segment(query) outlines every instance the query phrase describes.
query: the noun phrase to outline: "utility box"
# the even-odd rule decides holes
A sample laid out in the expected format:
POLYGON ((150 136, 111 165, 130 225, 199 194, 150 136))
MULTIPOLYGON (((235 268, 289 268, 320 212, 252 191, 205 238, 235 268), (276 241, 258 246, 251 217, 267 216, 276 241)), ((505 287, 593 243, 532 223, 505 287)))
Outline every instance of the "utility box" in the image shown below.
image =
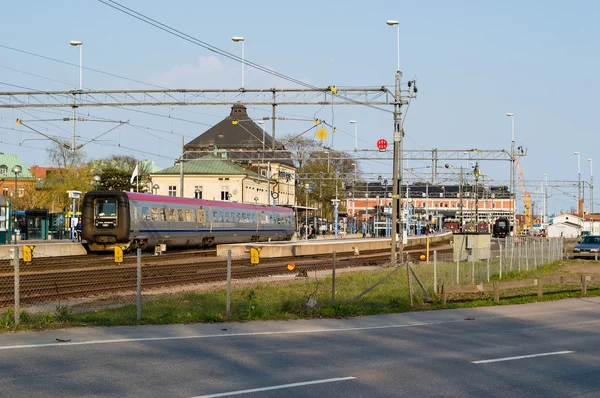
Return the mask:
POLYGON ((490 258, 491 242, 491 234, 485 233, 469 232, 471 233, 457 233, 453 234, 453 257, 454 261, 482 261, 490 258))

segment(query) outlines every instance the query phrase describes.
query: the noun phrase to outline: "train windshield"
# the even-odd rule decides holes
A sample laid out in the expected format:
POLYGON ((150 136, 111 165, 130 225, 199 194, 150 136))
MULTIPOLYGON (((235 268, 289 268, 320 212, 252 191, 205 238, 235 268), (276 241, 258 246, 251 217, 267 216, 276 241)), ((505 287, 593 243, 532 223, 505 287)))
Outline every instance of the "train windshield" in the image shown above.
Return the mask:
POLYGON ((506 221, 500 221, 499 220, 498 225, 500 228, 505 228, 507 225, 506 221))
POLYGON ((95 210, 95 218, 110 217, 116 217, 117 213, 117 203, 116 199, 101 199, 96 201, 95 210))

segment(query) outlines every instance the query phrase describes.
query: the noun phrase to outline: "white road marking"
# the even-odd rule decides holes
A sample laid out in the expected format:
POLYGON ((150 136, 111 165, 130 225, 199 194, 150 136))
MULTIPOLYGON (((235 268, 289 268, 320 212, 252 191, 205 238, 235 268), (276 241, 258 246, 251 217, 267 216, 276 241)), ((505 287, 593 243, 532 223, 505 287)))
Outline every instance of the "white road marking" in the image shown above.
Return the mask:
POLYGON ((106 340, 95 340, 76 342, 48 343, 38 344, 29 344, 6 346, 0 346, 0 350, 6 350, 26 348, 54 347, 58 346, 65 347, 69 346, 88 345, 134 342, 159 341, 197 339, 214 338, 222 338, 246 336, 283 335, 337 332, 350 331, 358 331, 384 329, 403 328, 461 322, 464 320, 459 320, 422 322, 407 324, 379 326, 323 329, 312 329, 293 331, 259 332, 254 332, 205 335, 176 336, 168 337, 156 337, 106 340))
POLYGON ((356 379, 356 377, 343 377, 339 378, 336 378, 319 380, 280 385, 253 389, 242 390, 222 393, 207 395, 192 397, 190 398, 206 398, 221 397, 251 393, 281 389, 302 386, 334 382, 356 379))
POLYGON ((575 351, 560 351, 558 352, 554 352, 535 354, 520 356, 509 357, 493 359, 486 360, 472 361, 473 364, 482 364, 489 363, 506 361, 524 359, 538 357, 556 355, 560 355, 572 353, 575 351))

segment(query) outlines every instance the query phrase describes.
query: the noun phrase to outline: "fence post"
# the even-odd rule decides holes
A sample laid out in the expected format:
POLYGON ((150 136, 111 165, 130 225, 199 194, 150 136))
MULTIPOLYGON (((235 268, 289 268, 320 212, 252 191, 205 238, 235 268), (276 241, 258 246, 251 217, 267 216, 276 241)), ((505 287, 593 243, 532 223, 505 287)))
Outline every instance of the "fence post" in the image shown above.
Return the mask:
POLYGON ((521 272, 521 268, 522 250, 522 242, 519 241, 517 252, 518 262, 518 271, 519 273, 521 272))
POLYGON ((541 244, 541 263, 540 261, 541 266, 544 266, 544 242, 542 239, 541 244))
POLYGON ((535 269, 537 269, 537 245, 535 239, 532 243, 533 247, 533 251, 534 265, 535 269))
POLYGON ((137 291, 136 310, 137 320, 141 322, 142 316, 142 278, 141 255, 141 248, 137 248, 137 286, 137 291))
POLYGON ((20 267, 19 260, 19 247, 15 245, 13 251, 14 278, 14 318, 15 326, 19 327, 20 321, 20 274, 19 265, 20 267))
MULTIPOLYGON (((512 271, 513 264, 514 254, 515 238, 513 237, 509 240, 511 241, 510 260, 509 272, 513 272, 512 271)), ((508 244, 508 238, 506 243, 508 244)))
POLYGON ((332 274, 332 296, 331 301, 332 299, 332 304, 335 304, 335 282, 336 272, 335 274, 336 268, 336 252, 334 249, 333 254, 332 274))
POLYGON ((502 242, 499 242, 500 255, 499 258, 499 279, 503 278, 502 277, 503 259, 503 253, 502 246, 502 242))
POLYGON ((437 294, 438 294, 437 287, 437 250, 434 250, 433 255, 433 285, 434 293, 437 294))
POLYGON ((525 253, 526 271, 530 270, 529 269, 528 262, 528 252, 529 254, 528 245, 528 240, 525 240, 525 253))
POLYGON ((581 275, 581 284, 582 294, 585 295, 587 294, 587 276, 585 275, 581 275))
POLYGON ((489 284, 490 278, 490 265, 491 249, 490 250, 488 253, 487 260, 487 281, 489 284))
POLYGON ((499 303, 499 283, 498 281, 494 281, 493 285, 494 293, 494 301, 495 303, 499 303))
POLYGON ((227 255, 227 279, 226 300, 226 317, 229 318, 230 316, 230 306, 231 284, 231 250, 228 250, 227 255))
POLYGON ((458 253, 456 264, 456 284, 459 285, 460 283, 459 277, 460 269, 460 253, 458 253))
POLYGON ((537 294, 538 298, 542 298, 543 294, 543 283, 544 285, 543 279, 539 279, 538 277, 537 281, 537 285, 538 289, 537 290, 537 294))
POLYGON ((441 286, 442 304, 444 306, 446 305, 447 301, 447 296, 445 286, 443 283, 441 286))
POLYGON ((472 249, 471 260, 471 284, 475 284, 475 259, 474 261, 475 255, 475 249, 472 249))

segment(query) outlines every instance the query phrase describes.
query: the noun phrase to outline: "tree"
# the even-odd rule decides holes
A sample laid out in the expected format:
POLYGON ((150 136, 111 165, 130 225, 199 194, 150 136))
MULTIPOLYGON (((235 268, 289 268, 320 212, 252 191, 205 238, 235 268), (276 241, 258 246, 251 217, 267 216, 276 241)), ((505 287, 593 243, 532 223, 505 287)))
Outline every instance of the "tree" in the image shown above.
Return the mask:
POLYGON ((138 171, 138 175, 140 191, 148 191, 151 184, 151 179, 150 175, 151 169, 151 163, 144 160, 139 160, 131 156, 119 155, 114 155, 100 160, 94 163, 94 172, 101 177, 101 181, 99 185, 102 189, 128 191, 137 187, 137 183, 132 184, 130 181, 136 166, 139 165, 138 171))
MULTIPOLYGON (((333 212, 334 208, 332 200, 347 197, 352 187, 358 183, 354 178, 359 176, 360 169, 357 162, 353 160, 350 154, 325 147, 322 143, 313 139, 301 138, 291 139, 289 135, 282 140, 286 143, 286 149, 292 153, 292 157, 298 168, 296 182, 296 196, 298 203, 308 206, 306 202, 306 184, 310 186, 308 197, 309 203, 318 203, 322 217, 330 220, 334 218, 333 212), (355 163, 357 168, 355 173, 355 163)), ((339 211, 347 210, 340 207, 339 211)))

